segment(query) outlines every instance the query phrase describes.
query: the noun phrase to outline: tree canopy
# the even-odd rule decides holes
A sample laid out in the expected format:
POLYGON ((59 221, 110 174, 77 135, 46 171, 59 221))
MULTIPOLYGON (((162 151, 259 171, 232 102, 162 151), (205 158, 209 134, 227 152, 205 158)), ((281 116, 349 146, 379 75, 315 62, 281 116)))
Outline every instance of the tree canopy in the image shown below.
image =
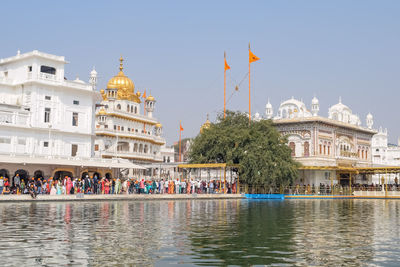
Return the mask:
POLYGON ((282 185, 289 185, 297 178, 299 164, 292 159, 291 154, 291 149, 286 145, 287 139, 279 133, 273 125, 271 120, 251 121, 249 125, 248 115, 238 112, 228 111, 225 120, 222 113, 219 115, 216 123, 212 123, 208 129, 204 129, 193 141, 190 150, 189 156, 191 163, 217 163, 240 164, 240 180, 245 183, 253 185, 275 186, 282 185))

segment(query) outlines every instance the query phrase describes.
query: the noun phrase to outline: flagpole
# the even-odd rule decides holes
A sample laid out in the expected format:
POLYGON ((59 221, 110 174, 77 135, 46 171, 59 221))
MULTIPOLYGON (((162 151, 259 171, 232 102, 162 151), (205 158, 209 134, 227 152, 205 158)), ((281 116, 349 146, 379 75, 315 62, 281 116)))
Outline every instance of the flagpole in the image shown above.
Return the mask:
MULTIPOLYGON (((224 120, 226 116, 226 66, 224 66, 224 120)), ((224 58, 226 61, 226 54, 224 51, 224 58)))
MULTIPOLYGON (((251 83, 250 76, 251 78, 250 73, 250 58, 249 60, 249 123, 251 120, 251 91, 250 89, 251 83)), ((250 52, 250 42, 249 44, 249 54, 250 52)))
POLYGON ((181 162, 181 122, 180 120, 179 131, 179 162, 181 162))

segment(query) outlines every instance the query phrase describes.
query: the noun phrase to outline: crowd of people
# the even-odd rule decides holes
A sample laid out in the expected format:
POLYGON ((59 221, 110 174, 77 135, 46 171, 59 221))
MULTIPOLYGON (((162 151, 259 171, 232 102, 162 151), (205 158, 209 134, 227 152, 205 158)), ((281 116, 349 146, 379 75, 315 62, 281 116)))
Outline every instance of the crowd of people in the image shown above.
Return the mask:
POLYGON ((93 177, 88 175, 84 178, 74 178, 67 176, 61 179, 54 179, 51 177, 47 179, 39 178, 21 179, 18 174, 11 179, 4 177, 0 177, 0 194, 30 194, 34 199, 39 194, 59 195, 74 194, 187 194, 196 193, 201 194, 224 193, 236 193, 236 183, 225 182, 218 180, 212 180, 208 181, 202 180, 183 180, 179 179, 173 180, 166 180, 162 179, 158 180, 132 179, 122 179, 118 178, 114 179, 103 177, 104 178, 93 177))

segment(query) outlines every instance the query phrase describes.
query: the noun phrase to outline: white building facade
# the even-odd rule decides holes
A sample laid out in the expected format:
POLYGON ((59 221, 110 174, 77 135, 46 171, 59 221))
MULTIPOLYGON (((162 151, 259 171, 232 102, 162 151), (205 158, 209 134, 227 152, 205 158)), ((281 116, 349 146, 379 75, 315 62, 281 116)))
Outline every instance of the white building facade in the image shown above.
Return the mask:
POLYGON ((87 166, 95 167, 100 164, 93 162, 95 136, 94 131, 95 103, 101 99, 100 94, 95 91, 95 79, 91 78, 91 85, 79 79, 69 80, 65 78, 65 66, 68 62, 63 57, 35 51, 22 54, 18 51, 17 55, 8 58, 0 59, 0 159, 0 175, 12 177, 17 172, 23 177, 30 176, 44 177, 66 175, 79 176, 84 172, 89 172, 87 166), (9 158, 13 159, 8 163, 9 158))
POLYGON ((339 183, 346 186, 350 183, 365 183, 371 180, 370 176, 362 175, 357 175, 348 170, 357 167, 367 167, 372 166, 371 140, 376 131, 372 129, 373 119, 371 114, 367 115, 367 127, 361 126, 361 121, 357 115, 353 114, 350 108, 345 105, 339 99, 339 103, 329 108, 329 114, 328 118, 322 117, 318 115, 319 109, 319 101, 315 96, 311 102, 311 111, 303 102, 293 98, 281 103, 275 117, 273 115, 273 108, 269 100, 266 106, 265 118, 271 119, 281 134, 287 136, 289 146, 292 150, 292 157, 302 164, 299 180, 295 183, 304 185, 335 184, 339 183))

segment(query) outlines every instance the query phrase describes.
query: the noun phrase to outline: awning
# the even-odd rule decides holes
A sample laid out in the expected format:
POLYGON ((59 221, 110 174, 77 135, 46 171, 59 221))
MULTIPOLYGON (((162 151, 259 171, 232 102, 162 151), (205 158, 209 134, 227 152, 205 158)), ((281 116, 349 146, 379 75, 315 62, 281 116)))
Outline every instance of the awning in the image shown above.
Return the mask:
POLYGON ((50 156, 46 157, 30 156, 4 155, 0 155, 0 163, 8 163, 24 165, 30 164, 45 165, 75 166, 84 167, 111 168, 128 169, 146 169, 139 165, 133 163, 128 160, 119 158, 113 159, 91 158, 67 157, 52 157, 50 156))

